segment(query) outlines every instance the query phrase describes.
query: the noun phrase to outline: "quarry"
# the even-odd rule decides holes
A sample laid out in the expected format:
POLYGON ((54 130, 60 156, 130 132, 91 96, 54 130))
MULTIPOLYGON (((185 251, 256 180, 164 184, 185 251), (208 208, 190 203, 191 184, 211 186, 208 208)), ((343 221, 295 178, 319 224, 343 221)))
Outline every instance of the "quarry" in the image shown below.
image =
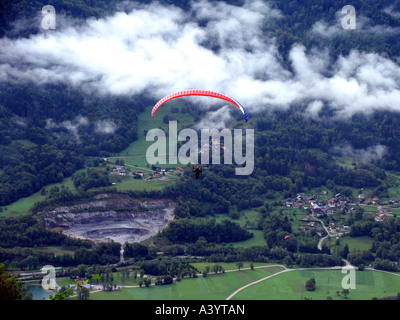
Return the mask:
POLYGON ((155 235, 160 231, 167 226, 170 221, 174 218, 174 204, 169 200, 162 199, 152 200, 139 200, 131 198, 129 195, 121 193, 103 193, 95 196, 91 199, 65 206, 61 206, 42 210, 38 214, 43 217, 46 227, 63 233, 72 237, 91 240, 95 242, 108 242, 112 241, 121 243, 130 242, 141 242, 155 235))

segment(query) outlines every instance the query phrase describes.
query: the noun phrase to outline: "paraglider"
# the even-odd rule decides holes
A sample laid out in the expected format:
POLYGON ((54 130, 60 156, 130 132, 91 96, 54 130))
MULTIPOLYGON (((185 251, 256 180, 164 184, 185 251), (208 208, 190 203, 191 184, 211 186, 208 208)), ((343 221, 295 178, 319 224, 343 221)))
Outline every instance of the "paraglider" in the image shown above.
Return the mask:
POLYGON ((285 238, 285 240, 291 237, 288 235, 286 236, 285 236, 284 240, 285 238))
POLYGON ((202 171, 203 165, 201 165, 200 169, 197 165, 195 169, 193 164, 192 168, 192 172, 194 172, 196 180, 197 179, 199 179, 199 176, 202 171))
POLYGON ((248 116, 247 112, 243 106, 240 103, 233 99, 223 94, 211 91, 194 89, 192 90, 186 90, 174 93, 167 96, 160 100, 153 108, 151 113, 153 118, 154 118, 155 113, 160 106, 169 101, 176 98, 187 96, 207 96, 216 98, 224 100, 229 102, 238 107, 245 117, 245 121, 247 122, 248 120, 248 116))

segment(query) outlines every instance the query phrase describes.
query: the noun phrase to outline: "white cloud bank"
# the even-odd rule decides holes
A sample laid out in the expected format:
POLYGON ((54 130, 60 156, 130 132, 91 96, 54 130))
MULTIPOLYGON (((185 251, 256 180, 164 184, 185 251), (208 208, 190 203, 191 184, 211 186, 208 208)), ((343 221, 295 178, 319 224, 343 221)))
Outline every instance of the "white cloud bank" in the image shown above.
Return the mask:
MULTIPOLYGON (((33 81, 37 83, 53 83, 59 81, 72 84, 86 90, 116 95, 145 93, 151 94, 155 102, 171 92, 195 88, 222 92, 238 100, 248 110, 250 120, 253 114, 275 108, 288 108, 290 104, 305 101, 309 104, 308 111, 314 117, 325 103, 335 108, 339 117, 347 117, 357 112, 371 113, 381 109, 400 111, 400 68, 396 63, 377 54, 354 51, 332 62, 328 52, 308 52, 299 44, 290 49, 291 70, 287 69, 283 64, 272 32, 263 32, 263 24, 270 19, 280 20, 282 14, 262 1, 247 1, 243 7, 232 6, 221 2, 213 3, 204 0, 193 2, 191 10, 187 12, 172 6, 163 6, 157 3, 131 6, 129 10, 122 11, 103 19, 88 19, 85 23, 67 24, 68 18, 63 16, 64 27, 25 39, 11 40, 7 38, 0 39, 0 81, 33 81)), ((200 99, 203 105, 216 104, 216 99, 200 99)))
POLYGON ((89 121, 87 118, 80 115, 78 115, 72 120, 66 120, 60 123, 56 123, 51 119, 47 119, 46 122, 46 128, 51 129, 56 129, 61 128, 65 129, 75 138, 77 142, 80 142, 79 133, 79 128, 82 127, 87 126, 89 125, 89 121))
POLYGON ((350 144, 345 144, 341 146, 335 146, 332 151, 340 155, 345 157, 349 157, 365 161, 370 161, 380 159, 388 152, 388 148, 383 145, 376 145, 369 147, 365 149, 357 149, 353 148, 350 144))

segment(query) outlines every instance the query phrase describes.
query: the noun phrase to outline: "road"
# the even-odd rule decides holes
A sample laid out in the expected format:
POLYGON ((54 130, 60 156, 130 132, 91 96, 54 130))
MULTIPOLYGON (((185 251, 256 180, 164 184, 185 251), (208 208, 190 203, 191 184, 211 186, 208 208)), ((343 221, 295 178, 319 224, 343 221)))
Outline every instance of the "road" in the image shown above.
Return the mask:
MULTIPOLYGON (((285 267, 287 266, 281 265, 274 265, 284 268, 284 270, 278 272, 263 278, 250 283, 246 285, 241 287, 233 292, 232 294, 228 296, 225 300, 229 300, 241 291, 253 285, 261 282, 270 278, 286 272, 296 271, 307 270, 334 270, 341 269, 343 268, 339 266, 335 267, 315 268, 299 268, 293 269, 285 267)), ((262 267, 257 267, 260 268, 267 267, 269 266, 260 266, 262 267)))
MULTIPOLYGON (((312 270, 340 270, 345 267, 338 266, 332 267, 308 268, 298 268, 292 269, 280 264, 274 265, 266 265, 254 267, 254 269, 261 268, 275 267, 279 267, 283 268, 283 270, 265 277, 261 279, 254 281, 239 288, 229 295, 225 300, 230 300, 237 294, 243 290, 251 286, 261 282, 269 279, 280 274, 293 271, 312 270)), ((388 273, 393 275, 400 276, 399 273, 390 272, 382 270, 378 270, 373 268, 365 268, 366 270, 370 270, 388 273)), ((224 271, 227 272, 238 272, 242 270, 248 270, 252 268, 247 268, 235 269, 229 270, 224 271)), ((122 286, 118 285, 117 287, 121 289, 128 288, 139 288, 139 285, 131 286, 122 286)), ((99 286, 96 290, 91 291, 91 293, 103 291, 99 286)), ((346 267, 352 267, 348 261, 343 259, 346 263, 346 267)), ((201 272, 200 274, 197 274, 198 277, 202 276, 201 272)), ((216 274, 212 272, 208 274, 216 274)), ((151 286, 155 286, 154 282, 151 286)), ((72 296, 75 297, 76 295, 72 296)))
POLYGON ((340 233, 330 234, 330 233, 327 227, 325 226, 323 221, 319 219, 315 219, 320 222, 325 231, 326 231, 327 235, 321 238, 318 243, 318 249, 321 250, 322 250, 322 244, 323 242, 327 237, 338 236, 342 235, 344 233, 340 233))

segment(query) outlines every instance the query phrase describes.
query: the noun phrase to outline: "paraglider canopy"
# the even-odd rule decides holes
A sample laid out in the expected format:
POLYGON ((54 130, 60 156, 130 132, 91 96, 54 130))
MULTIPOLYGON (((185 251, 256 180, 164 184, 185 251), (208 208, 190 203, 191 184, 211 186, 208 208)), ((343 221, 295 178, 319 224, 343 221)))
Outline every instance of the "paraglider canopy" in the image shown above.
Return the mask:
POLYGON ((285 236, 284 240, 285 238, 285 240, 291 237, 288 235, 286 236, 285 236))
POLYGON ((160 106, 169 101, 180 97, 189 96, 207 96, 216 98, 224 100, 229 102, 238 107, 245 116, 245 120, 247 123, 248 119, 248 115, 247 112, 241 104, 235 100, 223 94, 211 91, 205 90, 200 90, 195 89, 191 90, 186 90, 174 93, 167 96, 160 100, 153 108, 151 113, 153 118, 155 113, 160 106))

